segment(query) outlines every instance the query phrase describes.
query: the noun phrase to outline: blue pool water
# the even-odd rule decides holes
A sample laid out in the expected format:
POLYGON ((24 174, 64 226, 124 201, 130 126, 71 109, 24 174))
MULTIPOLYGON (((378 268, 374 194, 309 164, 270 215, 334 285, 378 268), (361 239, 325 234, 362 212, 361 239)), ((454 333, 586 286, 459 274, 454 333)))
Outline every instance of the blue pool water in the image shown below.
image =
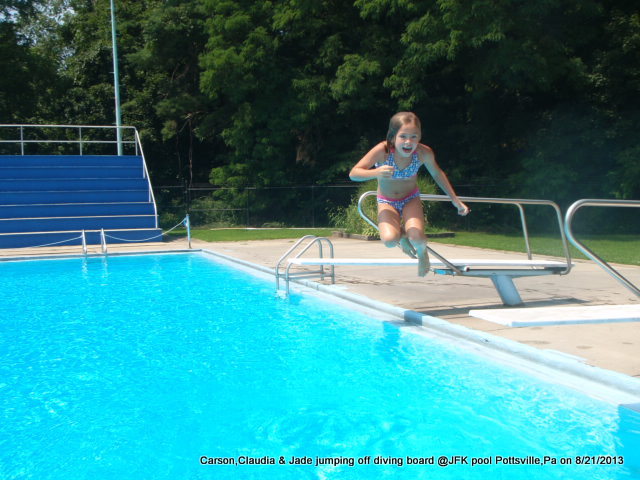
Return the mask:
POLYGON ((238 479, 471 478, 548 479, 571 478, 610 479, 640 478, 640 416, 631 410, 601 402, 562 387, 537 381, 438 340, 409 333, 404 328, 311 296, 275 297, 273 281, 216 263, 204 254, 164 255, 15 262, 0 263, 0 479, 238 479), (441 455, 458 464, 445 467, 436 465, 441 455), (276 465, 243 465, 239 462, 272 461, 276 465), (202 465, 213 461, 233 461, 235 465, 202 465), (293 457, 313 464, 287 465, 293 457), (407 465, 416 458, 428 464, 407 465), (547 458, 547 465, 529 464, 547 458), (490 463, 471 467, 471 461, 490 463), (327 460, 316 466, 316 457, 327 460))

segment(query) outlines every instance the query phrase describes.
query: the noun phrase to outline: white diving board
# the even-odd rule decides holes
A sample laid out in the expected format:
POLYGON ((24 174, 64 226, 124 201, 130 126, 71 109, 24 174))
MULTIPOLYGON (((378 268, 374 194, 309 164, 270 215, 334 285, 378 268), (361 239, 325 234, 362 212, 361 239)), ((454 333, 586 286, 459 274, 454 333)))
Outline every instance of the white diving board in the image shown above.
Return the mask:
MULTIPOLYGON (((298 257, 286 259, 288 262, 297 265, 309 265, 360 266, 409 266, 418 264, 418 260, 411 258, 325 258, 298 257)), ((473 268, 543 268, 566 269, 567 265, 565 262, 541 260, 469 259, 447 259, 451 264, 461 269, 466 267, 473 268)), ((430 263, 432 268, 450 268, 443 262, 430 257, 430 263)))
MULTIPOLYGON (((516 306, 523 303, 512 279, 517 277, 559 274, 568 271, 569 267, 566 262, 547 260, 486 259, 447 259, 448 264, 430 256, 431 270, 438 274, 443 274, 486 277, 491 279, 505 305, 516 306)), ((310 275, 330 276, 335 282, 335 275, 333 270, 334 266, 418 266, 418 260, 410 258, 374 258, 294 257, 286 259, 289 264, 286 273, 287 284, 290 277, 310 275), (289 273, 292 265, 301 266, 320 266, 320 271, 304 273, 289 273), (331 267, 331 273, 324 272, 324 266, 331 267)))

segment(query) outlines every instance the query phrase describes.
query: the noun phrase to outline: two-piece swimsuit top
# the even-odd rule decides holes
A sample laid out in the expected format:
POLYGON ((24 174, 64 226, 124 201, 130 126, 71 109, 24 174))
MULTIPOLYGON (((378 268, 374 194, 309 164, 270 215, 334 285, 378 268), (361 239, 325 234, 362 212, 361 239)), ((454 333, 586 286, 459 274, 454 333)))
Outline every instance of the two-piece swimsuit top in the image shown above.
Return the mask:
POLYGON ((393 179, 410 178, 416 176, 419 169, 421 165, 417 151, 412 154, 411 162, 405 169, 400 169, 397 165, 394 158, 394 151, 390 150, 387 160, 383 163, 376 163, 376 167, 387 165, 392 166, 394 169, 392 176, 393 179))

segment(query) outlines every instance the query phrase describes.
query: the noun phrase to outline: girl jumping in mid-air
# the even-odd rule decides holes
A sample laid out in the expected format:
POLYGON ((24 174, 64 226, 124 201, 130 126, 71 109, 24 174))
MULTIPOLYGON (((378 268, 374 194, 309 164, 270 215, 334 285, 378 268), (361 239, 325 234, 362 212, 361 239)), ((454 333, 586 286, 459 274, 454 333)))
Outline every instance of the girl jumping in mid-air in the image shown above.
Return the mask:
POLYGON ((430 267, 425 232, 425 221, 422 202, 417 184, 417 173, 421 165, 425 166, 438 185, 444 190, 458 210, 459 215, 467 215, 470 210, 457 196, 446 175, 437 164, 433 151, 427 146, 420 143, 421 135, 421 124, 419 118, 412 112, 399 112, 391 118, 386 140, 373 147, 351 170, 350 179, 356 181, 363 181, 378 178, 377 200, 378 204, 378 225, 381 239, 388 248, 400 245, 404 253, 418 258, 418 275, 425 276, 430 267), (404 219, 404 229, 401 223, 404 219))

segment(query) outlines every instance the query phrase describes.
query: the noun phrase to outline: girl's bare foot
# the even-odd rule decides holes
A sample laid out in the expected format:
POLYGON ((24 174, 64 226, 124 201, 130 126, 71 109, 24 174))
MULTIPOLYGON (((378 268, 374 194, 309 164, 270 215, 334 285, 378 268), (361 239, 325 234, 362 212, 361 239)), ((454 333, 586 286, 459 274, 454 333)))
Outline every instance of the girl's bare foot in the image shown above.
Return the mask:
POLYGON ((417 258, 417 255, 414 247, 413 246, 406 237, 402 237, 399 242, 401 248, 403 252, 407 255, 412 258, 417 258))
POLYGON ((428 272, 430 268, 430 262, 427 250, 425 249, 423 253, 417 257, 419 261, 418 263, 418 275, 421 277, 425 277, 428 272))

